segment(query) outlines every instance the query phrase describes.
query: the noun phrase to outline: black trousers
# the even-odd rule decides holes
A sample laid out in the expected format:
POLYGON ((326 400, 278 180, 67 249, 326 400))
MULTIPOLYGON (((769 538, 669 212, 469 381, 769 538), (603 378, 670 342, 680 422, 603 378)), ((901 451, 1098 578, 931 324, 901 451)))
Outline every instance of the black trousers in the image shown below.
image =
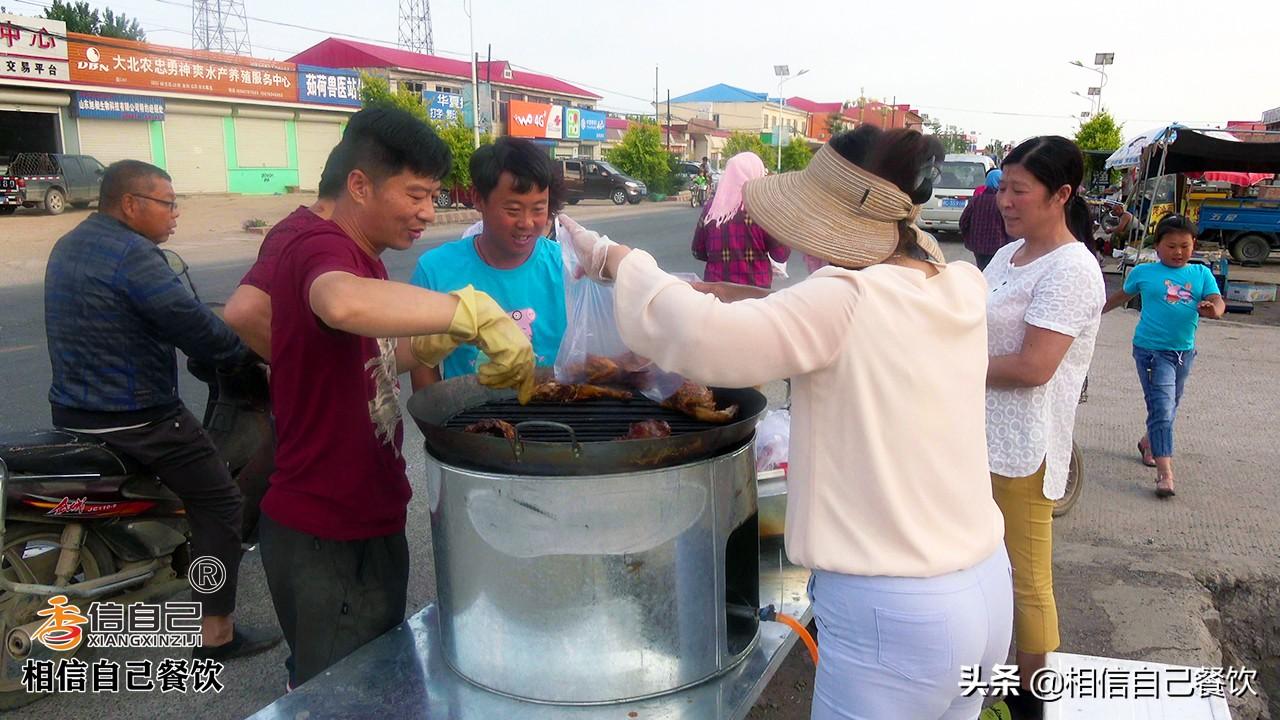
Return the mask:
POLYGON ((276 615, 292 654, 286 662, 291 688, 296 688, 403 621, 406 608, 409 556, 405 533, 352 541, 337 541, 318 538, 281 525, 264 513, 259 519, 261 555, 276 615))
POLYGON ((210 556, 220 561, 225 569, 225 580, 220 588, 205 594, 193 588, 193 599, 202 603, 204 616, 226 616, 234 612, 241 551, 242 496, 212 441, 199 422, 183 405, 179 410, 163 420, 138 428, 96 435, 110 447, 137 460, 154 472, 162 483, 180 497, 184 504, 191 534, 190 542, 192 559, 210 556))
POLYGON ((981 254, 974 252, 975 259, 975 263, 980 270, 984 270, 985 268, 990 262, 994 256, 994 254, 981 254))

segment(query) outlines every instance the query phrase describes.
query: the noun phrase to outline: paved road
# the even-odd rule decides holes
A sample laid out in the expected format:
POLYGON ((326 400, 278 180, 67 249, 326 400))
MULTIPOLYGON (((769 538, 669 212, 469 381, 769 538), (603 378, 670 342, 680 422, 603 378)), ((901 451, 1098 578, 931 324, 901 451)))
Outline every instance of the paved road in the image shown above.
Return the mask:
MULTIPOLYGON (((283 645, 269 654, 229 664, 222 678, 227 688, 220 696, 185 696, 177 693, 130 696, 69 696, 48 698, 22 710, 5 714, 12 718, 88 718, 181 717, 199 719, 243 718, 268 704, 283 692, 285 677, 283 665, 286 654, 283 645)), ((47 392, 50 372, 45 348, 41 286, 30 285, 0 289, 0 432, 46 426, 48 422, 47 392)), ((695 272, 701 267, 689 254, 688 245, 698 213, 691 209, 678 207, 642 215, 593 221, 591 226, 619 241, 651 251, 663 267, 672 271, 695 272)), ((420 485, 423 468, 421 436, 411 422, 406 424, 405 446, 409 475, 417 493, 409 508, 409 540, 413 560, 409 590, 409 608, 412 613, 434 599, 434 577, 425 494, 420 485)), ((242 621, 260 625, 275 624, 259 557, 254 553, 246 557, 241 572, 238 617, 242 621)), ((226 300, 247 267, 247 261, 197 266, 191 273, 200 296, 207 301, 226 300)), ((456 237, 461 226, 450 226, 428 234, 418 247, 406 252, 391 252, 384 256, 391 278, 407 280, 419 256, 429 248, 456 237)), ((183 373, 182 393, 198 416, 203 409, 203 387, 183 373)), ((119 661, 148 658, 158 661, 164 652, 112 651, 109 656, 119 661)), ((789 265, 799 276, 804 275, 803 263, 796 257, 789 265)))

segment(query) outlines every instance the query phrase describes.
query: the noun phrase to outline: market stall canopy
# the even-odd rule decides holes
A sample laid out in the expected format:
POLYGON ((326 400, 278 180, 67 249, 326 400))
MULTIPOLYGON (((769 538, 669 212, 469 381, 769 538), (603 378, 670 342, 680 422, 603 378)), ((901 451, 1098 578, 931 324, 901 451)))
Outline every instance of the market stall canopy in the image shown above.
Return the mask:
POLYGON ((1154 176, 1162 171, 1166 174, 1214 171, 1229 171, 1259 173, 1280 173, 1280 142, 1242 142, 1228 132, 1213 130, 1195 130, 1175 124, 1149 131, 1131 140, 1115 152, 1107 161, 1107 168, 1125 168, 1139 166, 1146 157, 1147 176, 1154 176), (1152 144, 1151 152, 1143 152, 1152 144))
POLYGON ((1273 178, 1275 173, 1259 173, 1224 171, 1209 171, 1201 173, 1186 173, 1189 177, 1202 179, 1207 182, 1218 182, 1244 186, 1251 186, 1273 178))
MULTIPOLYGON (((1191 131, 1181 124, 1175 123, 1170 125, 1152 129, 1132 139, 1111 154, 1104 166, 1109 169, 1128 169, 1139 165, 1144 151, 1148 146, 1159 141, 1168 132, 1168 142, 1176 142, 1180 132, 1192 132, 1205 135, 1226 142, 1239 142, 1239 139, 1227 132, 1214 130, 1204 131, 1191 131)), ((1179 172, 1174 169, 1167 172, 1179 172)))

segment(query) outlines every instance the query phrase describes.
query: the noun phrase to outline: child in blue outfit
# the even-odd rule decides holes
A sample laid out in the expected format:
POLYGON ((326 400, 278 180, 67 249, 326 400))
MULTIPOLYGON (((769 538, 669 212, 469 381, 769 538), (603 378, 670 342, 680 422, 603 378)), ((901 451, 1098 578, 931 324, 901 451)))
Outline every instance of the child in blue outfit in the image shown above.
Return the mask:
POLYGON ((1173 449, 1173 423, 1195 356, 1195 337, 1200 317, 1219 319, 1225 311, 1225 304, 1215 279, 1207 266, 1189 263, 1195 246, 1195 226, 1181 215, 1169 215, 1158 224, 1155 235, 1155 248, 1160 262, 1141 264, 1129 272, 1122 289, 1110 297, 1103 309, 1104 314, 1140 294, 1142 301, 1141 317, 1135 331, 1133 352, 1147 407, 1147 433, 1138 443, 1145 465, 1157 467, 1156 495, 1163 498, 1174 496, 1172 459, 1173 449))

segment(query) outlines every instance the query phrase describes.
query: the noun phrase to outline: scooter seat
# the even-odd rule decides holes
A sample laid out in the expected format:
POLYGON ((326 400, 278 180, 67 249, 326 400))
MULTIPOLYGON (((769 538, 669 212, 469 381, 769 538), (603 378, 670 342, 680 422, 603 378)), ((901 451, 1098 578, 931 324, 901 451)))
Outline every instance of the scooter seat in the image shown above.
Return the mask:
POLYGON ((96 437, 60 430, 40 430, 14 433, 0 433, 0 457, 11 474, 70 475, 97 475, 108 477, 145 473, 147 468, 129 456, 113 451, 96 437))

